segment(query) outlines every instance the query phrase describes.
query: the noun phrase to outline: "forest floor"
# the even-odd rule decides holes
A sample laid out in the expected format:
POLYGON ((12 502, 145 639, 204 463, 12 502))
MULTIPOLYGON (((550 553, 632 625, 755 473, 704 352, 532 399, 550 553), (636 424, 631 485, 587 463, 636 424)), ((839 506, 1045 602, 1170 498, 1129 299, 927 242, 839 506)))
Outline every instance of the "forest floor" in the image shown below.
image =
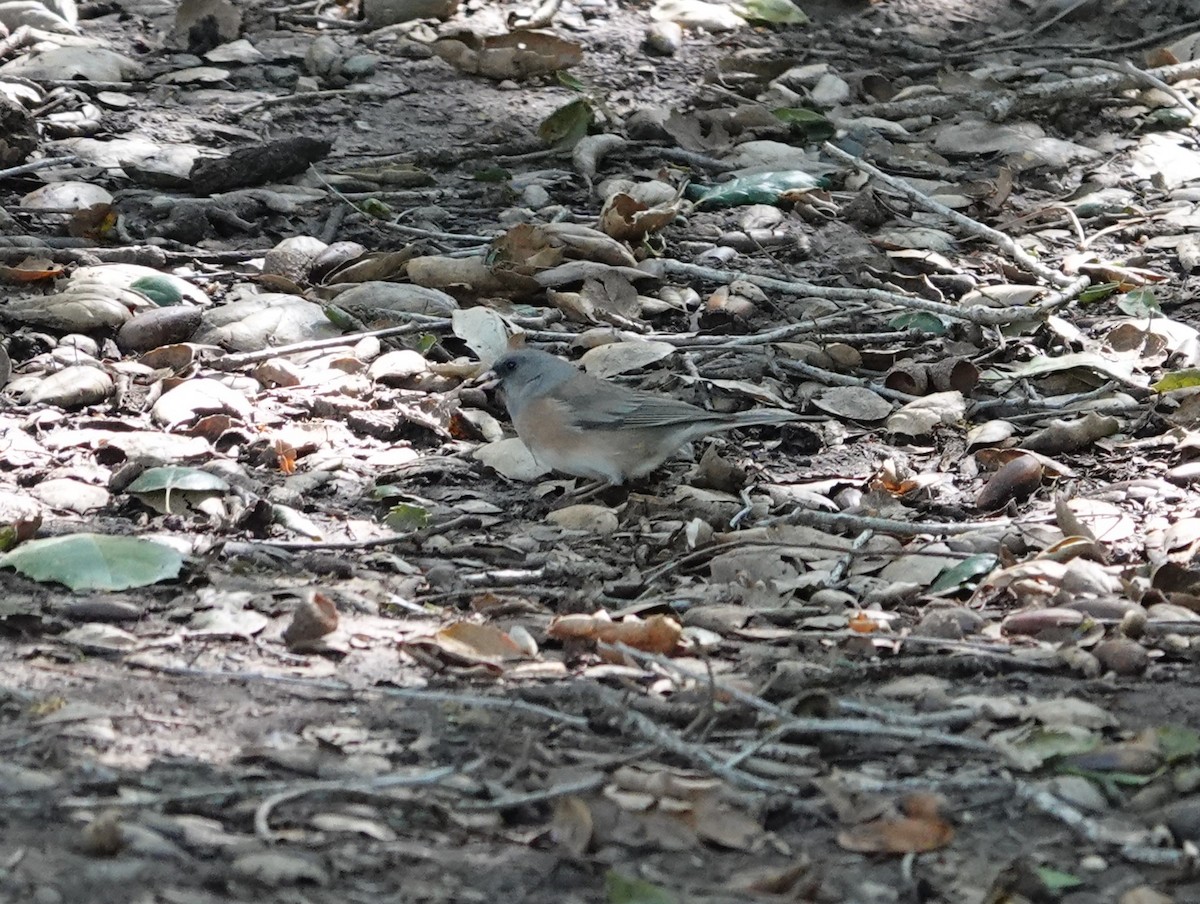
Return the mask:
POLYGON ((0 902, 515 902, 639 904, 754 901, 983 904, 1200 902, 1200 591, 1196 419, 1200 166, 1192 104, 1200 103, 1200 1, 891 0, 805 4, 809 24, 763 23, 791 6, 760 3, 752 23, 707 4, 569 0, 537 8, 472 0, 444 20, 386 27, 349 18, 350 6, 182 3, 200 24, 180 34, 175 4, 122 0, 87 6, 67 46, 100 69, 28 71, 46 45, 7 41, 0 84, 29 117, 28 145, 10 128, 2 164, 61 158, 3 180, 3 345, 11 362, 0 410, 0 526, 11 551, 0 564, 0 902), (715 408, 789 407, 800 419, 698 443, 646 479, 577 502, 577 485, 521 454, 501 404, 475 377, 515 334, 613 379, 715 408), (44 540, 83 533, 153 540, 172 574, 140 578, 127 550, 82 576, 44 540), (540 14, 562 43, 533 39, 537 60, 471 54, 444 39, 465 29, 488 36, 540 14), (234 157, 199 180, 193 159, 273 143, 266 179, 234 157), (754 165, 768 174, 733 199, 690 194, 754 165), (67 181, 87 200, 67 223, 68 196, 38 206, 31 192, 67 181), (181 304, 155 308, 146 296, 183 285, 181 304), (167 491, 137 484, 155 467, 167 491))

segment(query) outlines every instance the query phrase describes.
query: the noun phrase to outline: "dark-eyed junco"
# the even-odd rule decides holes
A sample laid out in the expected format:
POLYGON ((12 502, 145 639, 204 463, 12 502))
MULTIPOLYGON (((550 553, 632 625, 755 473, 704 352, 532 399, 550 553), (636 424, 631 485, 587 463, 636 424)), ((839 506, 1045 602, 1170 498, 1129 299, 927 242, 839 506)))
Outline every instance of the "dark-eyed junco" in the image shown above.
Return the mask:
POLYGON ((519 436, 540 463, 570 475, 620 484, 649 474, 685 444, 706 435, 743 426, 777 424, 796 419, 797 415, 781 409, 759 409, 727 414, 711 412, 671 397, 630 389, 584 373, 570 363, 545 352, 529 349, 511 352, 498 359, 493 366, 507 409, 519 436))

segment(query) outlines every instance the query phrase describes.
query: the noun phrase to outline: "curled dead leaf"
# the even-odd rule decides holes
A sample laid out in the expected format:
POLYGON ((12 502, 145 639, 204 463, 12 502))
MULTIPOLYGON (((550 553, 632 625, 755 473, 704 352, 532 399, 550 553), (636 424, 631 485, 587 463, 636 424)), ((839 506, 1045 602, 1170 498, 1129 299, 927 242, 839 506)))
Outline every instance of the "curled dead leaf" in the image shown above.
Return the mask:
POLYGON ((1033 493, 1041 484, 1043 477, 1042 464, 1032 456, 1022 455, 1009 461, 998 470, 979 493, 975 504, 982 510, 994 510, 1002 507, 1012 500, 1024 499, 1033 493))
POLYGON ((294 652, 311 649, 316 642, 337 629, 339 621, 339 615, 335 604, 330 598, 320 593, 313 593, 311 597, 299 603, 293 613, 292 619, 282 635, 289 650, 294 652))
POLYGON ((529 658, 527 652, 505 632, 494 625, 463 621, 449 625, 431 636, 414 638, 408 641, 407 645, 419 647, 448 661, 473 665, 482 665, 496 671, 500 670, 504 662, 529 658))
POLYGON ((574 66, 583 60, 582 46, 545 32, 531 31, 516 31, 508 34, 482 38, 470 32, 465 32, 437 41, 434 45, 434 52, 442 59, 459 70, 497 80, 526 78, 549 73, 574 66))
POLYGON ((655 615, 643 620, 632 616, 621 622, 614 622, 603 614, 591 616, 580 614, 572 614, 559 617, 552 621, 547 631, 549 637, 561 640, 588 640, 603 643, 615 644, 620 643, 642 651, 663 654, 674 652, 682 634, 682 627, 679 622, 667 616, 655 615))
POLYGON ((578 796, 568 796, 555 801, 550 831, 551 837, 577 857, 585 854, 591 844, 594 828, 591 810, 587 802, 578 796))
POLYGON ((659 231, 672 223, 680 210, 680 201, 660 207, 652 207, 624 193, 617 193, 607 199, 599 217, 600 228, 608 235, 617 240, 638 243, 648 234, 659 231))

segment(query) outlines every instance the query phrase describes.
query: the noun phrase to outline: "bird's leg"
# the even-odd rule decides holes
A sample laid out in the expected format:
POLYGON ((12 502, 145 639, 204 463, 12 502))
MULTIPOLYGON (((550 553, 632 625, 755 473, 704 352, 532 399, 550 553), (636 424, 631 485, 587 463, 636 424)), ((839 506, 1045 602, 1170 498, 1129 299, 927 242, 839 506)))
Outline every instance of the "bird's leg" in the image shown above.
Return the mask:
POLYGON ((588 482, 566 494, 560 502, 566 505, 579 504, 593 499, 607 489, 615 485, 605 480, 596 480, 588 482))

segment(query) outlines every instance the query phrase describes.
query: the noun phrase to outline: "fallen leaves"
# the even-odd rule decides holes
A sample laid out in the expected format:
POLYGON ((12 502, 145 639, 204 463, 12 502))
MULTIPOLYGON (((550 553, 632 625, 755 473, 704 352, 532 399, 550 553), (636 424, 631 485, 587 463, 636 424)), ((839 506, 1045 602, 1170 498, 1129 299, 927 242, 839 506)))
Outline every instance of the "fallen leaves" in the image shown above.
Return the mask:
POLYGON ((666 616, 654 615, 644 620, 631 615, 622 621, 615 622, 605 613, 595 615, 566 615, 555 618, 547 629, 547 636, 559 640, 580 640, 608 644, 622 644, 642 651, 667 655, 675 650, 682 636, 682 627, 676 620, 666 616))
POLYGON ((914 794, 900 800, 897 812, 840 831, 837 837, 838 843, 847 850, 869 853, 899 854, 928 852, 946 847, 954 837, 953 828, 940 816, 940 802, 936 795, 914 794))

